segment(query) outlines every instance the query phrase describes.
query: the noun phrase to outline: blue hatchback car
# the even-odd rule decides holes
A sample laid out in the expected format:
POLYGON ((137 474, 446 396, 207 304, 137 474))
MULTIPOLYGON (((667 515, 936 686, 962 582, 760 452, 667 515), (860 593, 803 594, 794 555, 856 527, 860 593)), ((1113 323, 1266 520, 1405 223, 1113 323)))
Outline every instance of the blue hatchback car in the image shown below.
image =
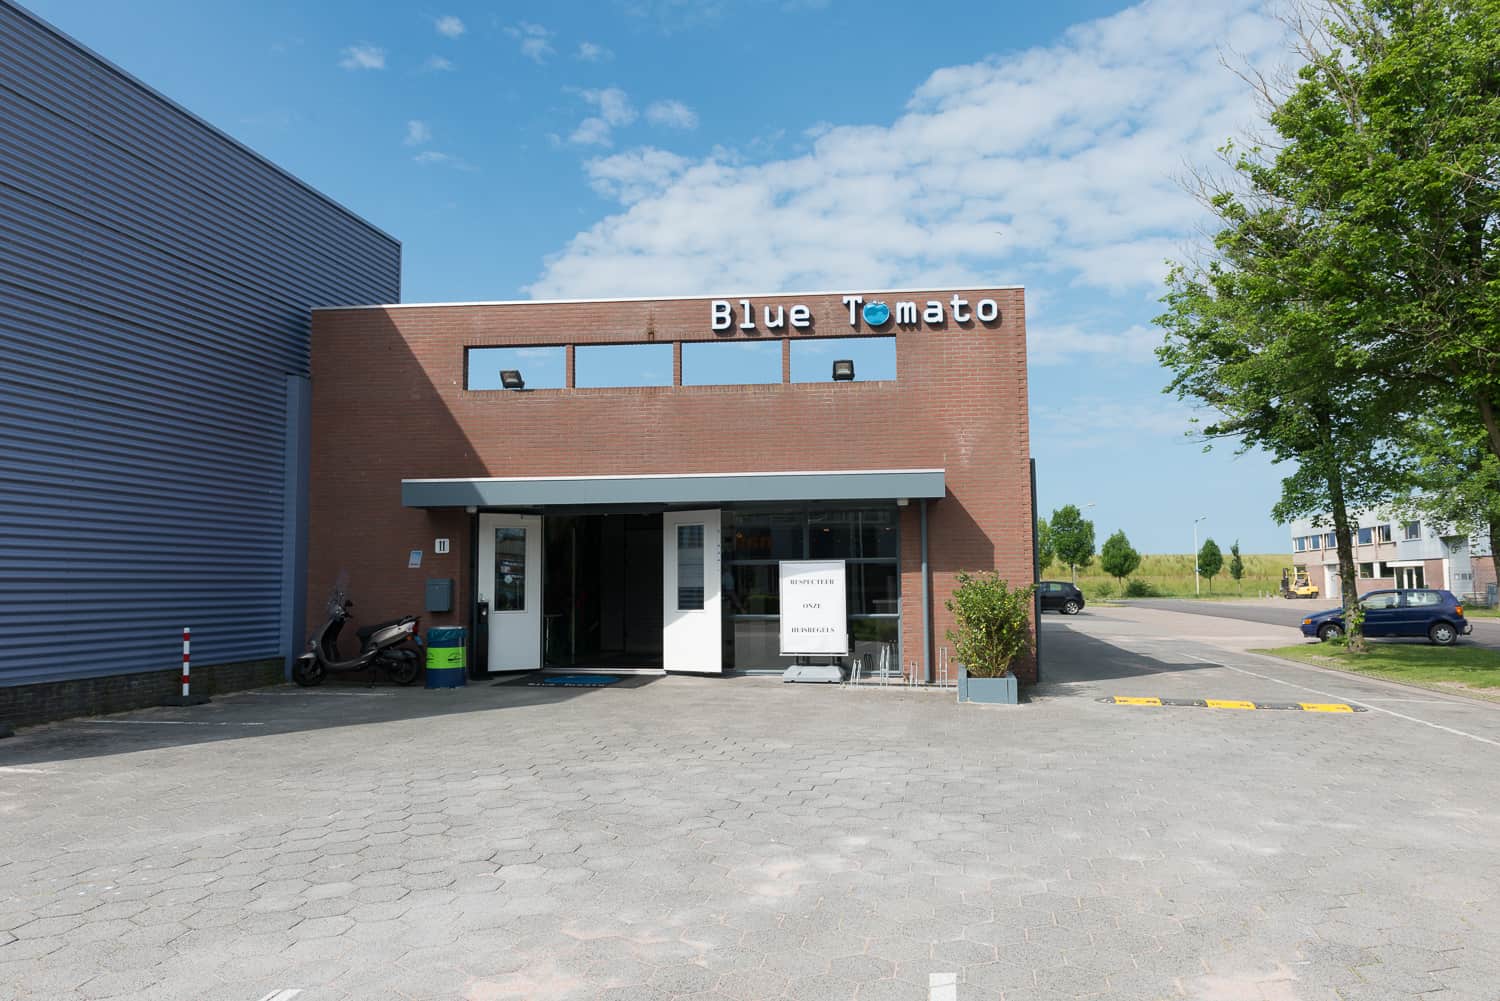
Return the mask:
MULTIPOLYGON (((1472 633, 1472 625, 1464 618, 1462 602, 1450 591, 1437 589, 1401 589, 1369 592, 1360 600, 1365 612, 1364 633, 1370 637, 1425 637, 1436 645, 1451 645, 1462 635, 1472 633)), ((1345 630, 1342 607, 1304 617, 1300 629, 1304 636, 1327 640, 1340 638, 1345 630)))

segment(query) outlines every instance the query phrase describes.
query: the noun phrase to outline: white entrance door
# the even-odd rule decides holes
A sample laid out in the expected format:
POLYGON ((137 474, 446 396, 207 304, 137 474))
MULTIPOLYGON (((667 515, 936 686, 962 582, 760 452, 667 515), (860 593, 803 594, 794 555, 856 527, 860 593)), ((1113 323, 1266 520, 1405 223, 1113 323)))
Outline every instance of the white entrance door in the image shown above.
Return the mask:
POLYGON ((663 664, 666 670, 702 673, 720 673, 722 669, 721 567, 721 513, 716 510, 670 512, 663 514, 664 598, 663 664))
POLYGON ((477 569, 478 599, 489 604, 489 671, 499 671, 539 669, 542 665, 542 520, 540 516, 481 514, 479 520, 479 539, 477 569))

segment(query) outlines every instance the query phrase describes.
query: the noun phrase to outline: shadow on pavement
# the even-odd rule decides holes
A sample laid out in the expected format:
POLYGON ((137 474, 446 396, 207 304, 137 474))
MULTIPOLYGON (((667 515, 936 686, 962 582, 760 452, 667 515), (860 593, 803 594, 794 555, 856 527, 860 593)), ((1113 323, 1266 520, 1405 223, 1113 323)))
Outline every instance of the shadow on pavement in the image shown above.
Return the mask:
MULTIPOLYGON (((77 718, 21 729, 11 738, 0 741, 0 768, 20 766, 280 734, 314 731, 470 713, 510 710, 589 699, 629 698, 641 686, 669 680, 661 676, 628 676, 615 684, 602 687, 574 687, 533 684, 538 675, 523 675, 514 678, 471 680, 467 686, 447 689, 404 688, 391 685, 329 685, 306 689, 285 685, 215 695, 209 704, 188 708, 150 708, 103 716, 77 718)), ((504 722, 497 722, 496 737, 503 740, 504 722)))
POLYGON ((1179 676, 1189 672, 1222 669, 1220 664, 1206 662, 1172 663, 1145 656, 1082 633, 1067 625, 1059 624, 1048 629, 1041 645, 1041 682, 1033 688, 1036 695, 1059 695, 1092 693, 1100 682, 1117 679, 1146 677, 1157 675, 1179 676))

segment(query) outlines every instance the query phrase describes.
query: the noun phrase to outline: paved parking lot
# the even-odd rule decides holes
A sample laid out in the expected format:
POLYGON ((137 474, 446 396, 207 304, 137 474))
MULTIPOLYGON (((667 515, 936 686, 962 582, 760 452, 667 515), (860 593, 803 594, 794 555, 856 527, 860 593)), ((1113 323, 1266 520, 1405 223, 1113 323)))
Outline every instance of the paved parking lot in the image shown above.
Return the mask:
POLYGON ((1394 998, 1494 1001, 1500 963, 1500 708, 1321 673, 1240 653, 1255 626, 1208 627, 1169 612, 1106 608, 1046 621, 1046 682, 1022 708, 956 707, 945 694, 784 685, 759 679, 667 679, 589 691, 485 686, 450 693, 386 689, 273 690, 227 697, 199 710, 157 710, 41 728, 0 744, 0 995, 31 999, 332 999, 925 998, 965 999, 1190 998, 1208 1001, 1373 1001, 1394 998), (1117 706, 1097 701, 1115 693, 1285 699, 1365 699, 1371 711, 1348 715, 1117 706))

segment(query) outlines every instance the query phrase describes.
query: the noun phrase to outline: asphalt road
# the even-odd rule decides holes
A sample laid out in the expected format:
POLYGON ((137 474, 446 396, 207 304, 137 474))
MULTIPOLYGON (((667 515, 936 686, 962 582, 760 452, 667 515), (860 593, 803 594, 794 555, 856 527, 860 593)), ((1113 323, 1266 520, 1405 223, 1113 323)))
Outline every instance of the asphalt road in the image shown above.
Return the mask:
MULTIPOLYGON (((1296 630, 1304 616, 1336 607, 1337 603, 1326 599, 1310 600, 1273 599, 1236 601, 1177 599, 1138 599, 1129 601, 1128 605, 1285 627, 1296 630)), ((1469 620, 1474 626, 1474 632, 1460 641, 1500 650, 1500 620, 1474 618, 1469 620)), ((1301 638, 1299 632, 1288 636, 1288 643, 1296 642, 1301 638)))

